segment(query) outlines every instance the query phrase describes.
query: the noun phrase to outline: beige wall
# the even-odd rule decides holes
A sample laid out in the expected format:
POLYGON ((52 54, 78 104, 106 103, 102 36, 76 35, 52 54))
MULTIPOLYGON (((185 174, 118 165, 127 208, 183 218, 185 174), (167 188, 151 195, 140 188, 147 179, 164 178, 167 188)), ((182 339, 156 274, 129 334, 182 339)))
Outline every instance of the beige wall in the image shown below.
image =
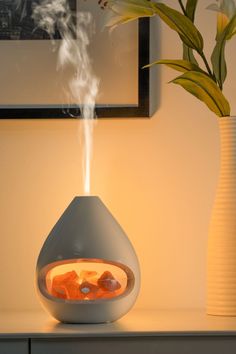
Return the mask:
MULTIPOLYGON (((217 126, 217 119, 200 103, 177 86, 165 84, 176 74, 170 70, 163 68, 161 74, 160 108, 151 120, 100 120, 95 128, 94 147, 94 159, 92 169, 92 193, 100 196, 126 230, 137 251, 140 260, 142 272, 142 287, 140 296, 136 306, 144 308, 180 308, 203 307, 205 303, 205 265, 208 222, 215 188, 219 164, 219 146, 217 126)), ((81 150, 77 137, 78 121, 54 120, 10 121, 0 121, 0 240, 0 271, 1 276, 0 309, 34 309, 39 307, 34 288, 34 271, 36 259, 43 242, 54 223, 74 196, 82 193, 81 150)), ((177 58, 181 50, 177 36, 163 26, 161 36, 162 58, 177 58)), ((236 112, 235 91, 236 74, 234 67, 236 53, 235 40, 231 44, 229 63, 230 82, 227 86, 227 95, 233 102, 233 113, 236 112)), ((208 51, 213 35, 214 15, 205 11, 206 1, 200 1, 199 25, 203 28, 209 37, 206 44, 208 51)))

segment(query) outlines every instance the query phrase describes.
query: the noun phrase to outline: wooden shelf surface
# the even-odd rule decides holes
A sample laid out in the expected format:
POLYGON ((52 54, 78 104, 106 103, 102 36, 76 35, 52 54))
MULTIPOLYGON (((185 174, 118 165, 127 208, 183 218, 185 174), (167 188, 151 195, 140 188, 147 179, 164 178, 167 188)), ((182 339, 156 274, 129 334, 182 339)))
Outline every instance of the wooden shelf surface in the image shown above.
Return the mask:
POLYGON ((222 317, 206 315, 204 311, 198 310, 186 310, 182 311, 170 310, 133 310, 115 323, 97 324, 66 324, 60 323, 53 319, 46 313, 42 311, 34 312, 30 311, 18 312, 0 312, 0 339, 9 338, 48 338, 97 337, 134 337, 141 336, 145 337, 160 336, 236 336, 236 317, 222 317))

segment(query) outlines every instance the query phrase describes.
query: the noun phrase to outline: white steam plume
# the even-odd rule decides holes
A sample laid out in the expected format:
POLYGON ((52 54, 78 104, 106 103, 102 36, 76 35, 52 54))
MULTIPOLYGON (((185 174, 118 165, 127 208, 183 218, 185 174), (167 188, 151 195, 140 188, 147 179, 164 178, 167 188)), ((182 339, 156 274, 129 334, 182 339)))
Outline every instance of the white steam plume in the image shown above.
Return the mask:
POLYGON ((92 17, 90 13, 86 12, 79 12, 76 14, 72 13, 68 4, 68 0, 42 0, 39 4, 34 6, 33 14, 33 18, 37 26, 45 30, 53 40, 54 33, 58 30, 62 39, 58 52, 58 60, 57 69, 61 70, 68 66, 73 68, 73 76, 69 83, 69 94, 71 102, 78 102, 80 109, 82 118, 83 138, 83 166, 84 194, 90 194, 90 169, 92 154, 93 129, 95 114, 95 103, 98 92, 99 80, 93 73, 91 60, 88 53, 88 47, 90 43, 90 38, 92 26, 92 17))

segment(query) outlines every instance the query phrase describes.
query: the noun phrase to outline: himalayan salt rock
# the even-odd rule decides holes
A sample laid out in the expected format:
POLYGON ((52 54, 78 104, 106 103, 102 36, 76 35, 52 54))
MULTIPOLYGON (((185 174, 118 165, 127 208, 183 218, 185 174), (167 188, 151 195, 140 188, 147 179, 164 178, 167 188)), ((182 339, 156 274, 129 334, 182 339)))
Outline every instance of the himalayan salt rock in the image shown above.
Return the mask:
POLYGON ((66 273, 54 276, 53 281, 54 284, 61 284, 69 281, 73 281, 78 280, 78 274, 74 271, 69 271, 71 272, 66 272, 66 273))
POLYGON ((66 294, 67 299, 74 300, 82 299, 81 292, 80 294, 79 288, 79 284, 75 281, 69 281, 65 284, 65 288, 66 294))
POLYGON ((52 287, 51 291, 51 295, 58 298, 65 299, 67 298, 65 287, 59 286, 58 287, 54 286, 55 287, 52 287))
POLYGON ((80 295, 79 290, 79 286, 76 281, 78 280, 78 276, 76 272, 75 271, 71 271, 66 273, 54 276, 52 283, 51 294, 56 297, 64 299, 70 299, 74 297, 76 292, 80 295))
POLYGON ((111 272, 107 271, 105 271, 100 277, 97 282, 99 287, 104 290, 112 292, 117 290, 121 288, 121 284, 114 278, 111 272))
POLYGON ((99 290, 98 286, 95 285, 86 281, 79 286, 79 288, 80 292, 84 298, 91 300, 96 299, 98 290, 99 290))
POLYGON ((81 282, 87 281, 91 282, 91 281, 96 283, 96 278, 97 272, 95 271, 82 270, 79 275, 79 277, 81 280, 81 282), (92 279, 93 278, 95 279, 92 279))
POLYGON ((52 280, 51 291, 52 295, 58 298, 72 300, 93 300, 97 298, 100 299, 109 299, 119 295, 120 292, 118 291, 121 287, 120 283, 115 279, 111 272, 105 271, 97 280, 97 272, 93 271, 81 270, 79 278, 76 271, 72 271, 62 274, 54 276, 52 280))

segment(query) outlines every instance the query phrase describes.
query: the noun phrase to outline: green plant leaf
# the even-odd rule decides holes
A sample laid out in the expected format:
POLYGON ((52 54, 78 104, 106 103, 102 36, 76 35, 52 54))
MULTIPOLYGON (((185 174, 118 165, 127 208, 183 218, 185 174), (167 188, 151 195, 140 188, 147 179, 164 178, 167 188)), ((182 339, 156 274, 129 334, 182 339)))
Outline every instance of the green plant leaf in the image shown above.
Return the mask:
POLYGON ((226 33, 227 31, 226 37, 227 37, 226 39, 227 41, 231 39, 236 33, 236 12, 235 14, 230 21, 228 25, 225 29, 226 33))
MULTIPOLYGON (((193 22, 194 22, 195 17, 195 13, 198 2, 198 0, 187 0, 186 7, 186 13, 188 18, 193 22)), ((185 44, 183 42, 183 59, 191 62, 198 66, 200 66, 199 65, 193 53, 193 52, 192 48, 190 48, 185 44)))
POLYGON ((168 26, 179 34, 182 41, 189 47, 195 49, 198 53, 202 53, 203 49, 203 39, 200 33, 192 22, 189 18, 183 15, 178 11, 171 8, 162 3, 155 3, 154 5, 155 11, 159 16, 168 26))
POLYGON ((236 36, 236 28, 233 32, 232 30, 232 33, 227 36, 227 40, 230 40, 235 34, 236 36))
POLYGON ((186 7, 186 13, 189 19, 193 22, 194 22, 196 8, 198 3, 198 0, 187 0, 186 7))
POLYGON ((191 62, 197 66, 199 66, 199 65, 193 53, 193 49, 188 47, 187 45, 183 43, 183 60, 186 60, 191 62))
POLYGON ((150 67, 157 64, 163 64, 176 70, 181 72, 194 71, 202 71, 198 66, 188 61, 184 60, 159 60, 145 66, 143 67, 145 68, 150 67))
POLYGON ((218 38, 215 47, 211 56, 211 60, 213 68, 213 70, 220 87, 222 88, 227 75, 227 69, 225 57, 225 49, 226 41, 230 39, 235 35, 236 31, 235 32, 236 26, 236 14, 235 14, 230 21, 218 38))
POLYGON ((180 76, 170 82, 183 86, 182 87, 207 105, 209 109, 217 115, 221 117, 230 115, 230 107, 228 102, 219 88, 214 81, 205 74, 200 72, 193 71, 189 71, 180 76))

